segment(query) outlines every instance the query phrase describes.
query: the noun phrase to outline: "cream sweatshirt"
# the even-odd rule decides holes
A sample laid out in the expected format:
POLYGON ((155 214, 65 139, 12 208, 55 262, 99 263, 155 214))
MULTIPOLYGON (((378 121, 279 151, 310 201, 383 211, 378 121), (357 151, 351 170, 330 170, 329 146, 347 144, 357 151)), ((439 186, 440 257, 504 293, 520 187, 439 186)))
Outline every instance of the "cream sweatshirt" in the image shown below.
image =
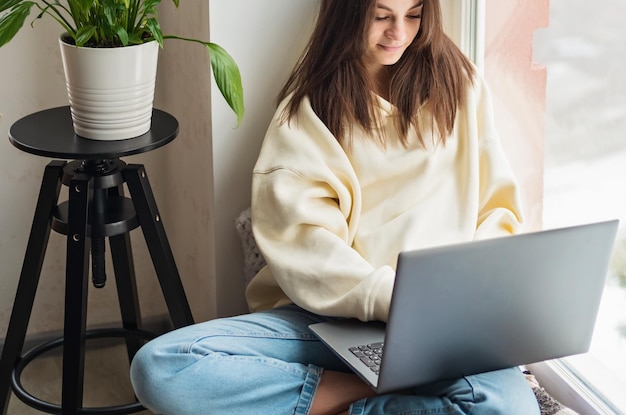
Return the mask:
POLYGON ((307 100, 303 101, 297 116, 288 123, 280 121, 284 103, 280 105, 269 127, 253 172, 252 197, 252 223, 255 239, 268 265, 254 277, 247 289, 246 296, 251 308, 256 311, 293 303, 321 315, 352 317, 365 321, 377 320, 386 321, 394 282, 397 255, 401 251, 501 236, 518 232, 522 222, 518 187, 503 151, 494 124, 491 99, 483 80, 477 77, 457 115, 455 128, 445 147, 431 142, 428 127, 430 118, 425 110, 421 120, 426 148, 412 135, 408 149, 403 146, 394 132, 392 104, 380 98, 380 106, 387 135, 386 149, 356 128, 351 149, 344 149, 316 115, 307 100))

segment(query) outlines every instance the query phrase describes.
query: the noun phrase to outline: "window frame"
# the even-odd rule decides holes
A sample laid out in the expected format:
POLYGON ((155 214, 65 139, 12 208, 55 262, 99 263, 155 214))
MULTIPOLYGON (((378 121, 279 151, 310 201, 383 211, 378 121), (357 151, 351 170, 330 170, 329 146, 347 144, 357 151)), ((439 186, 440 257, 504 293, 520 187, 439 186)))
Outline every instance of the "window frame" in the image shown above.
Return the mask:
POLYGON ((475 64, 482 71, 484 67, 485 45, 485 37, 484 33, 485 23, 485 0, 441 0, 441 3, 444 21, 444 27, 447 33, 457 45, 475 64))
MULTIPOLYGON (((574 372, 565 359, 560 359, 556 360, 535 363, 527 366, 528 370, 533 374, 541 386, 553 397, 564 405, 581 414, 590 415, 620 415, 621 413, 609 405, 607 401, 584 382, 574 372)), ((592 378, 590 382, 595 383, 592 378)))

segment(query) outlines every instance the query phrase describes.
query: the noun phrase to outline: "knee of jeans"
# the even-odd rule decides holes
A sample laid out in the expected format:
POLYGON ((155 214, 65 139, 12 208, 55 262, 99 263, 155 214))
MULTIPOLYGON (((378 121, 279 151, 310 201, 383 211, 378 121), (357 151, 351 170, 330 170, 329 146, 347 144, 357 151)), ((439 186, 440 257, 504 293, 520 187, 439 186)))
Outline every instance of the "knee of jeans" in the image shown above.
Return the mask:
POLYGON ((158 339, 147 343, 138 351, 131 362, 130 371, 130 379, 137 398, 143 405, 157 413, 156 408, 162 408, 162 404, 168 402, 172 397, 168 395, 174 392, 173 388, 168 387, 168 381, 171 377, 189 363, 185 361, 190 358, 183 353, 176 353, 170 350, 167 346, 160 343, 158 339))
POLYGON ((130 380, 138 400, 148 407, 153 407, 148 402, 152 400, 152 396, 155 389, 152 384, 158 383, 157 378, 163 376, 159 365, 155 363, 155 351, 152 343, 147 343, 135 354, 130 366, 130 380))
POLYGON ((498 415, 502 414, 513 415, 539 415, 540 411, 537 400, 532 392, 529 394, 524 391, 517 393, 513 393, 505 395, 500 395, 496 397, 492 396, 488 399, 480 399, 469 405, 459 405, 466 410, 464 413, 471 415, 484 415, 489 414, 498 415))
POLYGON ((532 389, 519 369, 512 368, 479 376, 479 382, 470 382, 474 390, 475 401, 470 407, 469 414, 500 414, 505 413, 508 415, 539 415, 540 411, 537 401, 532 389))

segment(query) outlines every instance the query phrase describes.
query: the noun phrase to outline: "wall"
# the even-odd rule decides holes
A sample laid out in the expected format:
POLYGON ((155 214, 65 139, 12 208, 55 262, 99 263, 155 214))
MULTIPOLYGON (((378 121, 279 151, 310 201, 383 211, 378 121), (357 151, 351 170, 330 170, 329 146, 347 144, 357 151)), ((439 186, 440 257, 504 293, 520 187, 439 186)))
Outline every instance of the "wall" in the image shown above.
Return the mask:
MULTIPOLYGON (((180 133, 176 140, 164 149, 157 169, 163 172, 160 207, 166 220, 165 225, 179 271, 196 321, 206 320, 215 316, 216 306, 213 235, 215 223, 213 205, 213 172, 211 100, 211 84, 212 76, 207 48, 199 44, 167 39, 161 55, 156 103, 161 108, 176 116, 180 124, 180 133)), ((209 1, 195 2, 181 2, 179 9, 175 10, 171 2, 163 2, 161 9, 161 25, 164 33, 207 40, 209 35, 208 17, 209 13, 209 1)), ((162 297, 157 291, 155 297, 162 297)), ((144 296, 148 301, 152 297, 144 296)))
POLYGON ((219 316, 235 314, 246 311, 243 280, 243 256, 240 242, 234 228, 234 220, 240 212, 250 205, 251 172, 267 127, 275 109, 275 98, 280 88, 304 47, 311 30, 318 0, 267 0, 261 1, 231 0, 210 2, 210 20, 211 40, 223 46, 236 60, 241 70, 245 95, 246 113, 242 123, 237 129, 235 119, 216 88, 211 91, 214 176, 215 246, 215 272, 218 277, 216 286, 217 312, 219 316), (237 18, 237 24, 233 24, 233 17, 237 18))
POLYGON ((177 116, 181 125, 180 137, 164 152, 163 161, 171 173, 166 179, 168 196, 162 208, 173 225, 167 228, 177 263, 183 275, 183 280, 196 321, 203 321, 214 317, 238 314, 246 311, 243 281, 243 253, 234 225, 235 217, 250 204, 251 172, 269 121, 274 111, 274 99, 288 72, 299 56, 307 39, 317 0, 271 0, 257 1, 231 0, 180 4, 180 10, 173 14, 171 5, 164 3, 162 10, 164 32, 209 39, 225 48, 240 67, 245 98, 246 115, 238 127, 235 116, 224 100, 210 75, 208 55, 199 52, 198 45, 184 44, 166 48, 162 55, 164 64, 159 68, 160 84, 158 99, 162 107, 177 116))

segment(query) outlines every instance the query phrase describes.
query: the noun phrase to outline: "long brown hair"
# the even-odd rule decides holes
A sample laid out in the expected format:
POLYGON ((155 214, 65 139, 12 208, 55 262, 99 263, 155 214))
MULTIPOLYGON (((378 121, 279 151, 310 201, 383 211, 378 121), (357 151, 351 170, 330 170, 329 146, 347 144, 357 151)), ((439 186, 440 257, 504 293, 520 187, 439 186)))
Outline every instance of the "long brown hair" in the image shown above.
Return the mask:
MULTIPOLYGON (((349 145, 354 124, 368 131, 378 124, 379 114, 377 100, 373 93, 373 81, 368 74, 363 59, 365 53, 367 34, 374 19, 377 0, 321 0, 317 22, 306 49, 278 96, 278 102, 292 95, 284 113, 288 120, 295 116, 303 99, 308 97, 315 112, 340 143, 349 145)), ((443 144, 452 132, 458 106, 463 100, 468 84, 473 82, 474 68, 469 60, 444 32, 439 0, 423 0, 422 18, 419 32, 398 62, 388 67, 390 74, 389 100, 397 109, 396 129, 406 146, 408 130, 413 127, 420 141, 424 143, 419 124, 419 110, 428 101, 432 115, 433 126, 443 144)), ((378 137, 384 145, 384 137, 379 134, 378 137)))

